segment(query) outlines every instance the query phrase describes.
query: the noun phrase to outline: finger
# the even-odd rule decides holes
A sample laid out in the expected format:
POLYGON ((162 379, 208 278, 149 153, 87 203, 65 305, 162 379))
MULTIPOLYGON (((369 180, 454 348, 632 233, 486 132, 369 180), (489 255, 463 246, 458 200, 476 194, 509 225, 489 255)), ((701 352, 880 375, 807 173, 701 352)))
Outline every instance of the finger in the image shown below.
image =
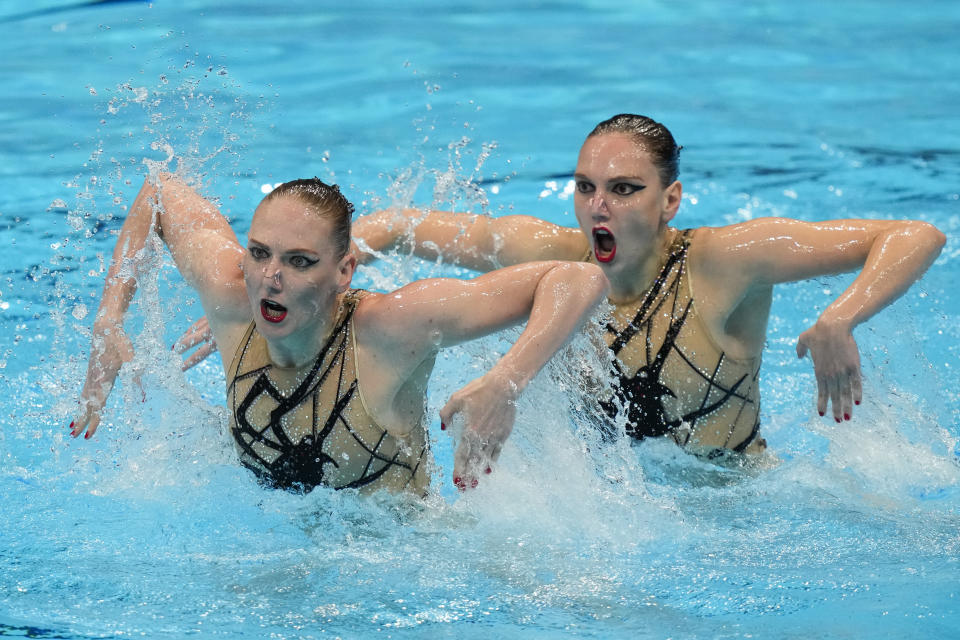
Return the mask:
POLYGON ((182 353, 191 348, 203 342, 210 340, 212 333, 205 317, 196 322, 174 343, 173 348, 175 352, 182 353))
POLYGON ((452 424, 455 415, 460 412, 461 406, 461 401, 459 395, 453 394, 446 404, 440 409, 441 430, 447 430, 447 427, 452 424))
POLYGON ((842 396, 844 420, 850 420, 852 416, 854 404, 859 404, 862 392, 859 367, 853 365, 847 373, 843 381, 842 396))
POLYGON ((502 449, 502 444, 496 444, 494 445, 490 445, 485 451, 480 459, 478 460, 479 464, 476 468, 477 475, 492 474, 492 467, 498 459, 502 449))
POLYGON ((852 385, 853 401, 855 405, 860 405, 862 401, 862 381, 860 369, 858 367, 852 377, 851 383, 852 385))
POLYGON ((852 388, 849 377, 844 377, 838 381, 840 408, 843 420, 847 421, 851 419, 852 411, 852 388))
POLYGON ((798 358, 801 359, 805 357, 808 352, 808 348, 802 336, 797 342, 796 351, 798 358))
POLYGON ((202 336, 199 336, 191 330, 188 330, 188 332, 180 336, 170 348, 177 354, 181 354, 203 341, 202 336))
POLYGON ((90 439, 94 434, 97 430, 100 423, 100 417, 98 413, 93 413, 87 426, 86 432, 84 436, 85 439, 90 439))
POLYGON ((486 440, 483 444, 481 455, 482 453, 481 467, 489 467, 489 464, 497 460, 500 454, 504 442, 508 436, 510 430, 504 429, 500 429, 488 435, 486 440))
POLYGON ((85 429, 90 419, 90 412, 88 406, 82 401, 78 404, 80 405, 79 412, 69 424, 69 435, 74 438, 85 429))
POLYGON ((829 395, 828 383, 827 380, 818 376, 817 378, 818 390, 817 411, 822 418, 825 415, 827 407, 829 395))
POLYGON ((87 409, 84 413, 70 424, 70 435, 75 438, 86 431, 85 439, 91 438, 96 431, 100 422, 100 417, 98 413, 87 409))
POLYGON ((465 430, 457 446, 454 456, 454 476, 461 476, 468 472, 471 468, 476 466, 476 462, 480 456, 480 446, 476 434, 469 430, 465 430))
POLYGON ((195 366, 212 354, 217 351, 217 347, 216 343, 211 341, 202 345, 195 351, 183 360, 180 370, 185 371, 195 366))
POLYGON ((498 460, 502 450, 502 442, 501 442, 491 447, 490 455, 488 456, 491 463, 498 460))
POLYGON ((830 400, 833 410, 833 415, 836 422, 842 422, 842 405, 839 379, 835 376, 834 376, 829 379, 828 386, 830 396, 830 400))
POLYGON ((453 478, 454 484, 462 491, 468 488, 475 488, 478 483, 478 467, 482 456, 481 447, 478 436, 473 431, 465 431, 455 454, 455 462, 453 478))

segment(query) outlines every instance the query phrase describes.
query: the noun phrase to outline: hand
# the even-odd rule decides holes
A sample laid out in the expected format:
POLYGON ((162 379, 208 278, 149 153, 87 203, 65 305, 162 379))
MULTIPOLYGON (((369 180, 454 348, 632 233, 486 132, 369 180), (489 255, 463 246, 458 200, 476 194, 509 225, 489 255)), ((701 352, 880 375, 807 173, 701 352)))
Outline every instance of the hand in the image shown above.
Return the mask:
POLYGON ((513 428, 516 410, 516 400, 519 394, 516 385, 505 376, 490 372, 484 376, 472 381, 454 394, 440 412, 442 430, 451 423, 457 414, 463 414, 465 423, 462 435, 454 457, 453 482, 461 490, 476 488, 481 469, 484 473, 491 474, 491 465, 499 456, 503 445, 513 428))
POLYGON ((190 327, 174 344, 172 348, 177 354, 182 354, 195 346, 200 345, 192 354, 185 358, 181 366, 181 371, 186 371, 217 351, 217 346, 207 320, 206 315, 190 327))
POLYGON ((859 350, 850 330, 842 324, 828 322, 821 319, 812 327, 800 335, 797 346, 797 356, 802 358, 809 352, 813 361, 818 387, 818 411, 821 416, 825 415, 829 399, 833 409, 833 416, 837 422, 851 419, 853 404, 859 405, 862 399, 862 389, 859 350))
POLYGON ((98 428, 101 418, 101 413, 123 363, 131 361, 133 354, 132 344, 121 327, 115 327, 108 332, 96 331, 99 335, 94 344, 88 365, 87 374, 79 403, 79 412, 70 424, 70 435, 76 438, 86 430, 85 440, 91 438, 98 428))

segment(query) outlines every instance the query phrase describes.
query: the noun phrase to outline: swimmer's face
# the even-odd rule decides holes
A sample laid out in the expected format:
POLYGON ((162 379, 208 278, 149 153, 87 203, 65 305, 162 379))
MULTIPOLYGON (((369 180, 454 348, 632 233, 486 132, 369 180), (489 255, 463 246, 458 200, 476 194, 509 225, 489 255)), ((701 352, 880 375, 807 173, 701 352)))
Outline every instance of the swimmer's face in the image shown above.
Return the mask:
POLYGON ((575 174, 575 211, 580 228, 590 240, 596 259, 606 269, 628 269, 639 264, 654 248, 658 234, 675 214, 681 200, 682 188, 678 181, 666 188, 662 187, 657 169, 648 153, 632 138, 625 134, 614 133, 593 136, 587 139, 581 149, 575 174))
POLYGON ((246 290, 257 328, 267 340, 294 337, 310 343, 314 333, 332 314, 337 295, 348 288, 356 261, 351 253, 339 258, 332 237, 332 225, 305 205, 298 197, 285 196, 262 202, 255 212, 248 236, 248 244, 243 263, 246 290))

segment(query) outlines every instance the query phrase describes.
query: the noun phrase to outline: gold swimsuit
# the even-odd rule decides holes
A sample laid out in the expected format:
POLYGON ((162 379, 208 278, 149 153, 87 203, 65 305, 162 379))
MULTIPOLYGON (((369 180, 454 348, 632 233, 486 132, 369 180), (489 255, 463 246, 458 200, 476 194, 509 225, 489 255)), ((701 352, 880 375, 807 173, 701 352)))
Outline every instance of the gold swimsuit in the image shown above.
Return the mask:
POLYGON ((401 440, 389 434, 376 423, 366 409, 358 382, 355 341, 352 320, 355 309, 364 292, 352 289, 347 294, 331 335, 314 360, 300 368, 281 368, 271 363, 265 340, 251 323, 233 359, 227 376, 231 431, 239 450, 241 462, 255 473, 261 481, 272 487, 308 491, 321 484, 337 489, 351 488, 425 491, 429 481, 427 466, 428 449, 424 428, 420 424, 401 440))
POLYGON ((759 430, 759 380, 760 358, 737 360, 728 356, 716 345, 696 309, 686 262, 692 231, 686 230, 677 234, 667 253, 666 261, 657 277, 638 303, 617 307, 606 330, 606 340, 614 356, 614 395, 600 404, 611 419, 622 413, 626 415, 626 433, 638 439, 670 434, 680 445, 706 449, 709 454, 715 449, 731 449, 742 453, 753 443, 752 451, 765 449, 765 442, 757 437, 759 430))

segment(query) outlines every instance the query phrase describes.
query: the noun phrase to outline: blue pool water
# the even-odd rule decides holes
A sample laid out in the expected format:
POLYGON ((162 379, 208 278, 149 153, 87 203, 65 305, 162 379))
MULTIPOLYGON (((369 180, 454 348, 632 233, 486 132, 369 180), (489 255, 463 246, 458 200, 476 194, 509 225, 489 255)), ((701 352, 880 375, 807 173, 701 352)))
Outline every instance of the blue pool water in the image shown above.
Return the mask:
MULTIPOLYGON (((262 4, 185 2, 0 2, 0 176, 0 380, 0 637, 535 638, 956 638, 960 624, 960 384, 958 217, 960 202, 960 5, 954 2, 722 3, 613 2, 379 2, 262 4), (514 210, 573 225, 572 202, 564 193, 580 142, 595 122, 625 110, 664 120, 684 147, 681 171, 686 197, 677 223, 688 226, 728 223, 760 216, 921 218, 948 234, 948 244, 928 275, 899 302, 856 332, 864 359, 865 401, 852 422, 837 426, 816 418, 811 363, 795 360, 795 339, 850 279, 831 278, 781 287, 775 299, 763 374, 764 431, 777 462, 746 471, 712 467, 659 442, 601 448, 571 415, 582 344, 534 382, 521 403, 517 427, 496 471, 469 495, 459 496, 450 483, 451 443, 435 421, 430 427, 437 461, 433 495, 423 503, 316 491, 304 497, 261 489, 236 463, 222 427, 222 376, 212 361, 182 376, 168 347, 200 310, 163 254, 144 282, 130 322, 138 355, 114 393, 102 428, 91 442, 69 440, 66 431, 85 369, 89 330, 115 234, 148 166, 176 166, 201 180, 243 232, 264 185, 310 174, 337 181, 362 212, 391 204, 437 205, 500 214, 514 210)), ((431 383, 431 415, 504 344, 497 337, 444 355, 431 383)), ((453 269, 397 255, 359 273, 358 284, 379 289, 453 269)))

